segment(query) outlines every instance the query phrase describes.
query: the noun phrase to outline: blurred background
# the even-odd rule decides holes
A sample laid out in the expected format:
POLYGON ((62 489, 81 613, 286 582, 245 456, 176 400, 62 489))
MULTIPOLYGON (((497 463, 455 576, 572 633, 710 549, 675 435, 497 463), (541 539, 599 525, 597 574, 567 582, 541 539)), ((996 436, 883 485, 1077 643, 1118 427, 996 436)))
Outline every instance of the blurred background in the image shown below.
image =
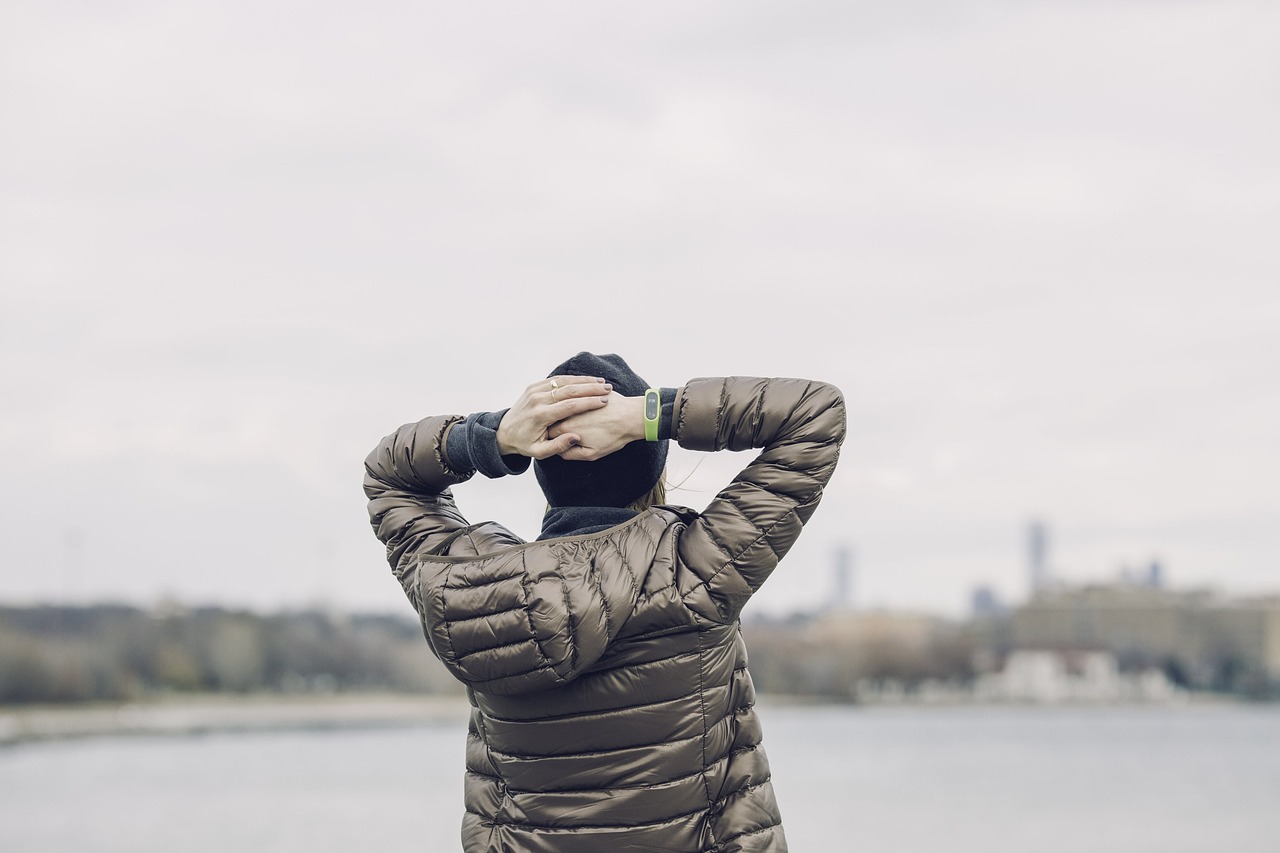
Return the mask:
MULTIPOLYGON (((0 15, 0 740, 0 841, 12 850, 161 850, 202 837, 210 849, 453 849, 461 809, 462 715, 458 690, 434 664, 366 521, 360 463, 384 434, 427 415, 500 409, 574 351, 619 352, 654 385, 725 374, 794 375, 833 381, 845 391, 851 424, 840 467, 804 537, 746 612, 754 678, 776 707, 765 718, 780 800, 795 849, 936 850, 1263 850, 1279 828, 1280 696, 1280 571, 1280 6, 1260 0, 583 3, 6 2, 0 15), (844 749, 863 774, 831 779, 824 759, 844 749), (89 811, 68 825, 68 797, 89 811)), ((543 503, 532 476, 457 487, 463 514, 536 536, 543 503)), ((672 453, 672 502, 701 509, 747 460, 743 454, 672 453)))

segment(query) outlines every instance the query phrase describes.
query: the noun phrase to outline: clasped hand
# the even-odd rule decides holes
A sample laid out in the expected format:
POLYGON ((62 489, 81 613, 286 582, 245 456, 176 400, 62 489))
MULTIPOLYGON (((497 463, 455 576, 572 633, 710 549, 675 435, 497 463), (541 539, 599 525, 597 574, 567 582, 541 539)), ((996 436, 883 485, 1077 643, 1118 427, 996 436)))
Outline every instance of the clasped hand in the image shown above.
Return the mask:
POLYGON ((598 377, 556 376, 531 383, 505 414, 497 430, 499 449, 504 454, 518 454, 538 459, 558 455, 567 460, 590 461, 604 457, 643 435, 642 397, 628 398, 613 392, 610 384, 598 377))

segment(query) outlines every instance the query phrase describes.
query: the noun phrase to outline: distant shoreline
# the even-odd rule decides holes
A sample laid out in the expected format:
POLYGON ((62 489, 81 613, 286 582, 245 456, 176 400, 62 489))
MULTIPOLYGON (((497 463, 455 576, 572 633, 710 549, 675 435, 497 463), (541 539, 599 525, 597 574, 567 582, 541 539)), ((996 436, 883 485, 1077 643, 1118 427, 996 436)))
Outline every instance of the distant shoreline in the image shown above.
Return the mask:
POLYGON ((441 723, 466 723, 469 705, 462 696, 421 696, 398 694, 335 694, 330 696, 261 694, 242 696, 218 694, 202 694, 139 702, 0 707, 0 747, 30 742, 108 736, 167 735, 185 736, 201 734, 396 727, 441 723))
MULTIPOLYGON (((247 733, 408 727, 443 724, 465 726, 470 707, 463 696, 419 695, 380 693, 346 693, 326 695, 304 694, 195 694, 124 703, 95 703, 75 705, 0 706, 0 748, 27 743, 99 737, 142 736, 188 736, 221 733, 247 733)), ((1152 708, 1181 709, 1220 705, 1248 705, 1232 696, 1196 695, 1174 704, 1126 703, 1069 703, 907 702, 835 703, 817 698, 771 695, 762 696, 762 704, 777 706, 847 705, 865 710, 950 708, 983 709, 1019 708, 1062 709, 1152 708)))

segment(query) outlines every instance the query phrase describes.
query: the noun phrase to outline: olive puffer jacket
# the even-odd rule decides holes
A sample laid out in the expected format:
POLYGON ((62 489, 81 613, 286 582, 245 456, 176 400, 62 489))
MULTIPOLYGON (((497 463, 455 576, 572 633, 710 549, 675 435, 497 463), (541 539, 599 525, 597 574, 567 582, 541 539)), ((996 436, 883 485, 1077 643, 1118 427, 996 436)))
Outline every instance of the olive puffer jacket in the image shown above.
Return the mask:
POLYGON ((472 707, 466 756, 463 850, 534 853, 598 853, 602 851, 785 851, 786 847, 765 753, 737 617, 786 552, 814 511, 836 464, 845 429, 844 399, 833 385, 802 380, 735 377, 692 380, 676 393, 672 436, 683 447, 701 451, 764 449, 702 513, 675 506, 657 506, 607 530, 527 543, 498 524, 470 525, 458 512, 448 488, 470 475, 449 470, 442 445, 456 417, 430 417, 388 436, 366 460, 365 487, 373 526, 407 595, 419 614, 432 651, 467 688, 472 707))

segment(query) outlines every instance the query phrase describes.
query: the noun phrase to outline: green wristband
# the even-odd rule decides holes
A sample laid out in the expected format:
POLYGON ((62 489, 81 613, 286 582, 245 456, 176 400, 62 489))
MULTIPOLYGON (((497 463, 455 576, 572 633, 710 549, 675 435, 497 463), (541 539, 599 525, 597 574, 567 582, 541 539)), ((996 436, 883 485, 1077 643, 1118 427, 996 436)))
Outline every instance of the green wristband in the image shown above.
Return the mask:
POLYGON ((660 393, 658 389, 650 388, 645 391, 644 413, 645 439, 649 442, 657 442, 659 438, 659 419, 661 411, 661 404, 660 393))

